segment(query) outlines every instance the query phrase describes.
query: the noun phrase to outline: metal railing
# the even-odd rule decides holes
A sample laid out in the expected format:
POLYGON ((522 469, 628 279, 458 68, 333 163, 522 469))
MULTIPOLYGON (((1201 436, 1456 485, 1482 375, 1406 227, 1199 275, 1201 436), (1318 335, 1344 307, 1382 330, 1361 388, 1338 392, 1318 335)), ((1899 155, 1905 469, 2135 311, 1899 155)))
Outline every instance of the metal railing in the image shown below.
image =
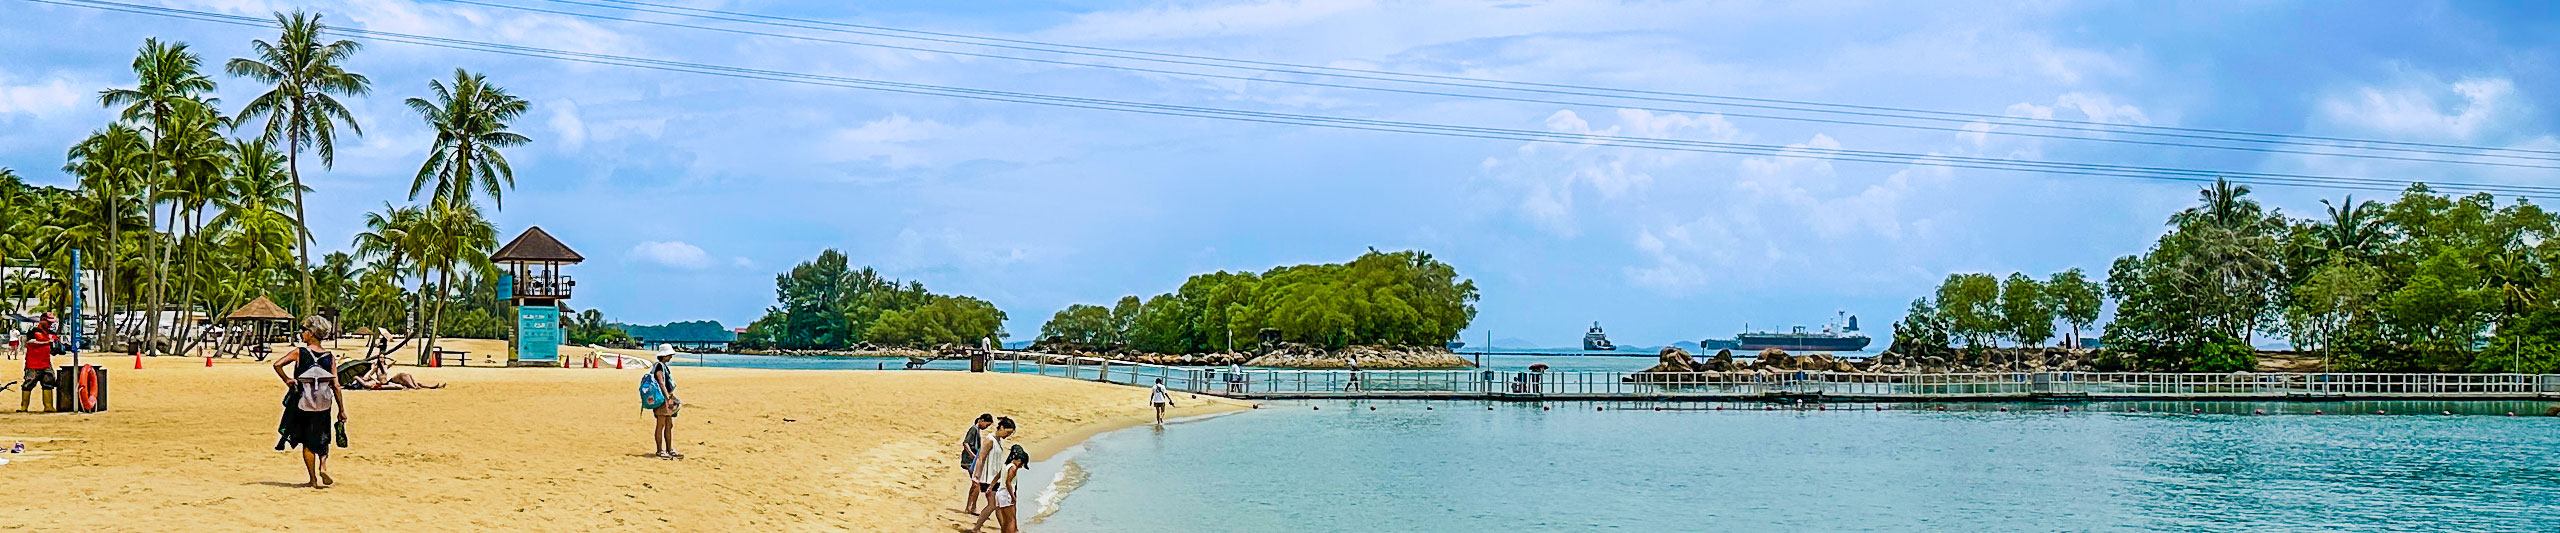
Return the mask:
POLYGON ((2162 399, 2417 398, 2560 398, 2560 375, 2538 374, 2229 373, 2015 372, 1920 374, 1886 374, 1815 371, 1700 373, 1585 372, 1527 372, 1484 370, 1301 370, 1237 367, 1177 367, 1087 357, 1023 352, 1001 352, 993 370, 1143 386, 1161 379, 1168 389, 1242 397, 1289 398, 1525 398, 1604 399, 1612 398, 1739 399, 1774 397, 1810 397, 1858 400, 1929 400, 2065 398, 2162 399))

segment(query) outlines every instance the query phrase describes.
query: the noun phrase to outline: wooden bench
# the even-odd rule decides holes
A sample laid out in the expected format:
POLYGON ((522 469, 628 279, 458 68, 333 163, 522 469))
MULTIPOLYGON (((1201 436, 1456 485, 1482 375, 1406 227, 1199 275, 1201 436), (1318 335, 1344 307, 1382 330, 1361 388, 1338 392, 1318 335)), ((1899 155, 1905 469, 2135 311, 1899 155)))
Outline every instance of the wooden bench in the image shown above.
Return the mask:
POLYGON ((469 358, 469 352, 460 350, 440 349, 435 350, 434 361, 431 363, 435 366, 441 366, 444 362, 449 360, 458 366, 468 366, 469 358))

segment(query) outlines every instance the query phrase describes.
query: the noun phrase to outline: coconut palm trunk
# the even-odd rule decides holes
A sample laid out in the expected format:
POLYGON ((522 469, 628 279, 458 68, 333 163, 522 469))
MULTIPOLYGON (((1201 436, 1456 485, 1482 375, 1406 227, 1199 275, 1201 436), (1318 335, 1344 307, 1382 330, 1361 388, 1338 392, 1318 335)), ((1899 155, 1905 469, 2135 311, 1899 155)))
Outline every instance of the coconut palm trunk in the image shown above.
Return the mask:
POLYGON ((436 357, 436 347, 441 336, 440 326, 447 300, 447 294, 451 279, 451 265, 447 265, 439 271, 439 280, 436 286, 433 317, 428 322, 428 334, 423 348, 429 357, 436 357))

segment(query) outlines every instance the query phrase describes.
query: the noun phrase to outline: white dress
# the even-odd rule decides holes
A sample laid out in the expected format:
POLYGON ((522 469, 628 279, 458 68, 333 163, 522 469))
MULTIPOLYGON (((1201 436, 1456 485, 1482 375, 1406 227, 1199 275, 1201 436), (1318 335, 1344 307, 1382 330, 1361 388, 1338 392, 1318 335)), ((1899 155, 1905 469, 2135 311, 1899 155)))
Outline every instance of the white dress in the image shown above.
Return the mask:
POLYGON ((991 432, 985 438, 981 448, 981 456, 976 462, 977 469, 972 478, 974 482, 984 484, 995 482, 1003 470, 1004 460, 1008 449, 1003 439, 994 436, 991 432))

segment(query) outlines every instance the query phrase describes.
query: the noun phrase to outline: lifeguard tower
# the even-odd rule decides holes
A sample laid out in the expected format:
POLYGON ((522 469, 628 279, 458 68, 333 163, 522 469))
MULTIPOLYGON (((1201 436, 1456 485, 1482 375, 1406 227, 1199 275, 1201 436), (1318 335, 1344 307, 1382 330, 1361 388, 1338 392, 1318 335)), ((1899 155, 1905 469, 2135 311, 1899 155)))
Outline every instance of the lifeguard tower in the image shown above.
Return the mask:
POLYGON ((535 225, 493 253, 491 260, 499 265, 502 272, 499 285, 500 297, 510 301, 516 310, 516 329, 510 340, 509 366, 559 366, 558 348, 564 340, 560 320, 559 303, 571 297, 576 281, 561 272, 561 267, 582 262, 584 258, 535 225))

